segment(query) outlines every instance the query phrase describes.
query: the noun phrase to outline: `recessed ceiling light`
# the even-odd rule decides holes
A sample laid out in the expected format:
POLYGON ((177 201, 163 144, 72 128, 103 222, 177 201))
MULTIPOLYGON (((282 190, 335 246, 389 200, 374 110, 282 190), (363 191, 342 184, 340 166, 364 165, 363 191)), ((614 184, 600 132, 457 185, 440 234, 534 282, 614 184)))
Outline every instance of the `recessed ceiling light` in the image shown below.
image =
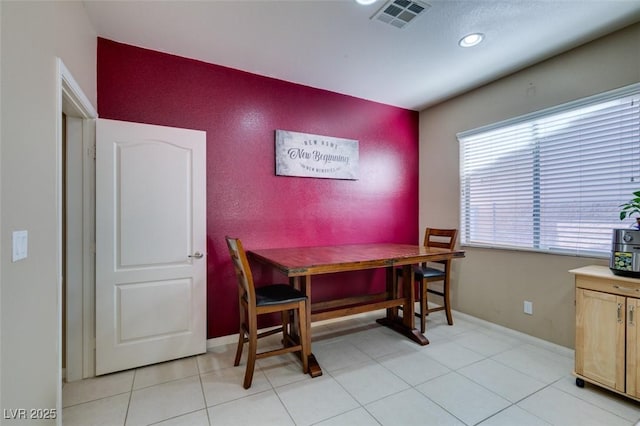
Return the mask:
POLYGON ((378 0, 356 0, 356 2, 362 5, 369 5, 374 3, 378 0))
POLYGON ((467 35, 460 40, 458 44, 462 47, 470 47, 474 46, 478 44, 483 41, 484 35, 481 33, 473 33, 468 35, 467 35))

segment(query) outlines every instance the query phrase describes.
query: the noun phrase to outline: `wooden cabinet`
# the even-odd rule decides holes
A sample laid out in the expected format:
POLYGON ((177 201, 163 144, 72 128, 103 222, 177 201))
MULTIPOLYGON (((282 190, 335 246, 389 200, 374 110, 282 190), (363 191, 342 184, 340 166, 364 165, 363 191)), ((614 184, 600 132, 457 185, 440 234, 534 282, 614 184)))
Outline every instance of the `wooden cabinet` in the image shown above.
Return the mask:
POLYGON ((579 387, 586 381, 596 384, 640 401, 640 351, 638 347, 640 343, 640 328, 637 323, 640 306, 640 279, 616 276, 605 266, 589 266, 569 271, 575 275, 576 299, 576 322, 575 367, 576 382, 579 387))

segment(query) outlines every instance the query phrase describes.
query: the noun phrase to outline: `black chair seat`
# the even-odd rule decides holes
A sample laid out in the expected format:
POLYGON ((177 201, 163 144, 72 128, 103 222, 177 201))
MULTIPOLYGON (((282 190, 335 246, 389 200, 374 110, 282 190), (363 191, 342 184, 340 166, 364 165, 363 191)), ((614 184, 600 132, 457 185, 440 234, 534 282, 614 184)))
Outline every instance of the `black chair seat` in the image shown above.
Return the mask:
POLYGON ((276 284, 260 287, 256 287, 255 291, 256 297, 256 306, 265 306, 284 303, 305 300, 306 296, 302 293, 291 286, 286 284, 276 284))
MULTIPOLYGON (((415 277, 415 280, 421 280, 424 278, 441 278, 446 276, 446 272, 435 268, 420 266, 414 266, 413 269, 415 277)), ((398 276, 401 277, 403 272, 401 267, 396 270, 398 276)))
POLYGON ((417 280, 421 280, 424 278, 431 279, 429 278, 446 277, 446 272, 442 270, 436 268, 417 266, 414 267, 415 279, 417 280))

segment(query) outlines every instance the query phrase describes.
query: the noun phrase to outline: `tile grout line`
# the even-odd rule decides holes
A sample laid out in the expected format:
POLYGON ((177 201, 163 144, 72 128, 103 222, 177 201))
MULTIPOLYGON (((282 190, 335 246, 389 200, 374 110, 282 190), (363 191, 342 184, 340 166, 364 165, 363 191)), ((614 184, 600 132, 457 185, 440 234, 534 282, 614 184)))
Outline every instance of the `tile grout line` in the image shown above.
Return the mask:
POLYGON ((202 379, 202 373, 200 368, 200 364, 198 361, 198 355, 196 355, 195 358, 196 368, 198 373, 198 377, 200 384, 204 406, 204 409, 207 420, 208 425, 211 426, 211 420, 208 407, 207 404, 206 393, 205 395, 204 387, 202 379))
POLYGON ((135 369, 134 372, 131 383, 131 388, 129 392, 129 399, 127 405, 127 409, 126 409, 124 421, 123 426, 126 426, 129 414, 129 411, 131 407, 132 398, 133 394, 133 390, 135 382, 135 378, 138 371, 138 369, 135 369))

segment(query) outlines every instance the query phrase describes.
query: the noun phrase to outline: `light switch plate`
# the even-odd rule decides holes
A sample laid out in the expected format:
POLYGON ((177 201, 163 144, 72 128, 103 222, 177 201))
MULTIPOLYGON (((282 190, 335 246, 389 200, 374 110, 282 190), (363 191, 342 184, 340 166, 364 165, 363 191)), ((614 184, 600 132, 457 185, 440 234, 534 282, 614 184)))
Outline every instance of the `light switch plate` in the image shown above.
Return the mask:
POLYGON ((27 258, 28 254, 28 231, 24 230, 19 231, 14 231, 12 238, 13 252, 12 261, 15 262, 27 258))

